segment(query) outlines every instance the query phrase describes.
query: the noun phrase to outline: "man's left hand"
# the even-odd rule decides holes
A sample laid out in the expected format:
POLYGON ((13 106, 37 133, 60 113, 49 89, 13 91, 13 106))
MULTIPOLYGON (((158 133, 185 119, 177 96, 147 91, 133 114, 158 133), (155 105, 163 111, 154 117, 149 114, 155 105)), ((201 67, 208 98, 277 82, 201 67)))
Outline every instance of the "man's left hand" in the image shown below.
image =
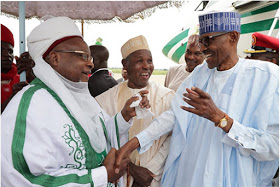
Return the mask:
POLYGON ((129 168, 129 174, 135 179, 133 180, 137 183, 134 185, 139 184, 141 184, 141 186, 149 186, 151 183, 153 179, 156 175, 151 172, 151 171, 146 168, 139 166, 137 166, 131 162, 128 164, 129 168))
POLYGON ((183 93, 183 100, 187 103, 193 107, 191 107, 181 106, 182 109, 186 111, 190 112, 205 118, 208 119, 216 124, 224 117, 224 113, 216 106, 212 99, 210 95, 202 90, 196 87, 192 87, 191 89, 188 88, 186 89, 187 93, 183 93))

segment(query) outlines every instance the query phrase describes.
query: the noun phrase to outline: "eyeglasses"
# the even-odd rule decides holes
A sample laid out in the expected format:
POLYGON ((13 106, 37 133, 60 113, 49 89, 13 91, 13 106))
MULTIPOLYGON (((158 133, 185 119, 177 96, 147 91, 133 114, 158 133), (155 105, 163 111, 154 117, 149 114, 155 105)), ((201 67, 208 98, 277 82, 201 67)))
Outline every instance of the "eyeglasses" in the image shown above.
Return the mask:
POLYGON ((199 39, 199 43, 200 45, 203 44, 205 46, 209 46, 210 44, 210 39, 214 38, 215 37, 221 36, 230 32, 232 31, 227 31, 229 32, 225 32, 210 36, 202 37, 204 38, 199 39))
POLYGON ((92 56, 87 53, 83 51, 62 51, 58 50, 53 52, 69 53, 74 53, 80 56, 82 59, 83 60, 87 62, 90 61, 92 62, 93 59, 92 56))

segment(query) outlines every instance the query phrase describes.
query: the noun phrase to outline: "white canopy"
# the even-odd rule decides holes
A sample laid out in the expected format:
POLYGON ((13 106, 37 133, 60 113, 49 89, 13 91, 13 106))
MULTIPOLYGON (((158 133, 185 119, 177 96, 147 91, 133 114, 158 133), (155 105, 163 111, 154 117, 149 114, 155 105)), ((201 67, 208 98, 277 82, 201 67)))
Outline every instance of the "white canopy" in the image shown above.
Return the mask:
MULTIPOLYGON (((168 1, 25 1, 25 18, 31 18, 35 17, 37 18, 41 18, 48 15, 55 16, 66 16, 76 20, 111 20, 116 17, 125 20, 135 14, 145 10, 159 6, 164 7, 168 7, 168 1)), ((18 17, 19 15, 19 1, 1 1, 1 12, 12 15, 18 17)))

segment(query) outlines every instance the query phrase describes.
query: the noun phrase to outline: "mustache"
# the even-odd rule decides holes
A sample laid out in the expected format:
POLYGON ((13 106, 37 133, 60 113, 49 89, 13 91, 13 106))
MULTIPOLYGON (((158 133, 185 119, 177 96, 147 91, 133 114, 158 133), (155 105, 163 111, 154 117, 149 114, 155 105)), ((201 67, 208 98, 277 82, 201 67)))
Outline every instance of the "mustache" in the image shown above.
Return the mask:
POLYGON ((186 58, 185 57, 185 62, 187 63, 191 63, 196 64, 199 62, 196 60, 190 60, 186 58))

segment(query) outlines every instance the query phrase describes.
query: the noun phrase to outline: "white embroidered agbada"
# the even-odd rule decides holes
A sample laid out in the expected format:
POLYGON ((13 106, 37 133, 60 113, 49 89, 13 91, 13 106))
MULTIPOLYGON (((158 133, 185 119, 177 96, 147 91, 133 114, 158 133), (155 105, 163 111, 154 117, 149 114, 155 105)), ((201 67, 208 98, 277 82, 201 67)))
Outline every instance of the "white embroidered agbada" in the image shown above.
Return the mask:
MULTIPOLYGON (((88 90, 88 84, 83 82, 73 82, 66 79, 60 75, 43 60, 42 56, 45 52, 55 41, 68 36, 81 36, 79 29, 71 19, 63 17, 49 19, 34 29, 27 38, 28 44, 29 52, 35 62, 34 72, 37 78, 29 85, 25 87, 12 99, 2 115, 2 119, 1 144, 2 148, 1 157, 1 167, 2 171, 1 182, 2 186, 22 186, 20 187, 40 186, 107 186, 108 181, 106 168, 101 165, 108 151, 113 147, 118 148, 120 144, 118 140, 122 135, 127 138, 127 132, 131 124, 126 122, 120 113, 112 117, 108 116, 100 107, 96 101, 90 94, 88 90)), ((123 185, 121 180, 119 185, 123 185)))
MULTIPOLYGON (((140 89, 132 89, 127 86, 127 81, 126 81, 119 84, 100 95, 96 97, 96 99, 104 110, 110 115, 120 111, 120 110, 124 105, 127 99, 133 96, 141 90, 148 90, 147 99, 148 97, 151 107, 151 111, 156 115, 153 117, 142 119, 136 119, 134 116, 133 125, 129 131, 129 139, 133 138, 134 136, 147 127, 148 127, 152 120, 157 117, 163 112, 169 109, 171 105, 171 101, 174 95, 173 91, 153 82, 148 81, 147 87, 140 89)), ((163 171, 164 165, 168 154, 169 148, 170 137, 163 135, 158 140, 154 142, 150 149, 140 156, 136 151, 132 153, 131 157, 130 157, 133 163, 149 169, 152 172, 157 175, 152 182, 150 186, 160 186, 160 182, 163 171)), ((124 175, 124 183, 126 186, 128 176, 124 175)), ((127 141, 127 139, 121 139, 121 145, 127 141)), ((130 186, 131 186, 134 178, 130 177, 130 186)))

